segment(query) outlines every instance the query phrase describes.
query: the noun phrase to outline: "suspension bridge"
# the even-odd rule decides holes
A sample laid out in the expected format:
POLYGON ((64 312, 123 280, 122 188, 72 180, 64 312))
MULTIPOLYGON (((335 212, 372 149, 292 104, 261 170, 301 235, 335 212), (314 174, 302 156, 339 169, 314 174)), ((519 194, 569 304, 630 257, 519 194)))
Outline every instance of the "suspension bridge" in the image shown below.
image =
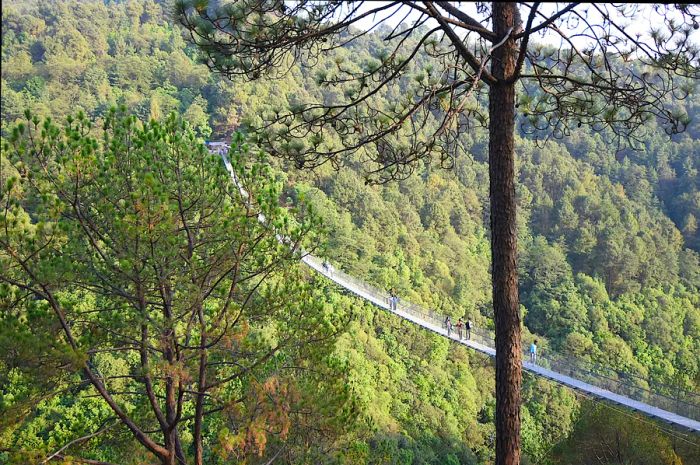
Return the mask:
MULTIPOLYGON (((567 356, 552 354, 545 357, 539 355, 536 363, 529 362, 523 357, 523 369, 537 376, 551 380, 585 394, 632 410, 693 433, 700 434, 700 393, 684 391, 676 387, 651 383, 640 377, 567 356)), ((389 293, 329 265, 324 261, 310 254, 303 254, 302 260, 308 267, 350 292, 382 309, 392 313, 412 323, 493 358, 496 354, 493 334, 483 329, 472 329, 470 339, 463 339, 455 332, 448 331, 443 322, 444 315, 440 315, 409 302, 400 301, 395 305, 390 304, 389 293)), ((221 156, 232 180, 244 198, 248 200, 248 194, 240 184, 227 157, 228 145, 224 143, 207 144, 210 151, 221 156)), ((266 218, 261 214, 257 218, 264 223, 266 218)))

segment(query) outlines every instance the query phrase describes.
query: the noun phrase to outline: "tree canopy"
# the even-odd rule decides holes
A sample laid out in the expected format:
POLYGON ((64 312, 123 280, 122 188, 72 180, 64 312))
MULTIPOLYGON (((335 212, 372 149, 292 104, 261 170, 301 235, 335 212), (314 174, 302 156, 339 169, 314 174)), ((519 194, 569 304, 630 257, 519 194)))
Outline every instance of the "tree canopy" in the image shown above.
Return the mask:
MULTIPOLYGON (((92 403, 96 411, 89 424, 100 426, 80 443, 118 425, 163 463, 187 463, 190 452, 200 464, 205 453, 203 438, 215 430, 228 446, 220 454, 233 457, 264 452, 269 436, 287 439, 291 417, 309 405, 298 393, 301 385, 313 379, 319 394, 342 396, 342 390, 333 391, 334 382, 321 382, 322 367, 306 378, 305 367, 324 356, 324 340, 330 341, 340 321, 319 293, 303 281, 297 264, 301 246, 311 245, 318 222, 310 212, 288 212, 277 205, 280 186, 261 162, 250 157, 241 138, 231 152, 235 173, 251 197, 243 199, 217 157, 209 154, 181 119, 171 116, 161 124, 155 121, 143 125, 120 110, 106 114, 102 141, 91 137, 90 124, 81 113, 62 128, 27 114, 27 123, 16 126, 4 150, 13 163, 3 169, 0 253, 4 332, 17 334, 16 342, 2 348, 6 376, 17 377, 26 388, 8 405, 22 426, 21 411, 39 395, 69 389, 73 403, 92 403), (278 241, 278 234, 287 237, 294 248, 278 241), (268 219, 266 225, 257 221, 260 212, 268 219), (211 416, 218 411, 228 411, 227 416, 211 416)), ((48 457, 64 456, 66 445, 48 457)))

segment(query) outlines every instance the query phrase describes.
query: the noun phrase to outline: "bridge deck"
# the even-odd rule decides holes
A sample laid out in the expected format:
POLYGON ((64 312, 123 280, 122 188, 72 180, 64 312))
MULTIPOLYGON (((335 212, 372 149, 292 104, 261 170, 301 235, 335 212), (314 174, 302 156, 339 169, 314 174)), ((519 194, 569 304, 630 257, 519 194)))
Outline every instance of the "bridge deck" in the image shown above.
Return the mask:
MULTIPOLYGON (((449 337, 453 342, 461 344, 483 353, 491 357, 495 357, 495 348, 484 340, 460 339, 454 330, 449 336, 446 328, 436 321, 421 317, 419 313, 415 311, 416 306, 403 303, 397 305, 396 310, 392 310, 388 302, 388 295, 370 285, 339 271, 325 268, 321 260, 311 255, 307 255, 301 260, 312 269, 346 289, 379 307, 395 314, 411 322, 445 337, 449 337)), ((647 404, 543 367, 524 360, 523 369, 566 386, 631 409, 691 431, 700 432, 700 422, 647 404)))

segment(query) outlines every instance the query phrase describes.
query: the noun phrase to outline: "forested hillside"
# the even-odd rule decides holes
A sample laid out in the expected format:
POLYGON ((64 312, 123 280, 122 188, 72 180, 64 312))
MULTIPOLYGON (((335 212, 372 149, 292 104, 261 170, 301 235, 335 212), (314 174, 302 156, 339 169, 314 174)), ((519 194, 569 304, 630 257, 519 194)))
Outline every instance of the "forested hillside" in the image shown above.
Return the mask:
MULTIPOLYGON (((619 150, 603 136, 583 127, 560 140, 536 141, 523 130, 517 139, 520 254, 520 288, 525 324, 525 343, 537 338, 545 355, 550 351, 568 354, 633 374, 657 384, 700 392, 700 98, 697 94, 680 103, 692 118, 686 132, 671 138, 651 122, 639 136, 638 147, 619 150)), ((145 121, 178 112, 203 139, 228 139, 236 129, 245 133, 261 124, 261 113, 275 111, 276 104, 334 99, 334 89, 325 85, 338 67, 371 66, 370 49, 383 47, 378 34, 369 34, 351 48, 341 49, 311 67, 295 64, 284 77, 251 83, 226 81, 196 62, 196 51, 186 45, 163 3, 150 0, 90 2, 34 2, 17 0, 2 2, 2 134, 6 139, 12 124, 23 119, 25 108, 59 122, 80 110, 99 127, 111 106, 122 105, 145 121)), ((491 327, 489 267, 487 133, 477 126, 464 136, 464 148, 450 169, 422 161, 413 174, 401 181, 368 186, 357 163, 336 167, 328 163, 309 173, 272 157, 270 161, 286 187, 279 200, 287 205, 309 202, 328 229, 321 251, 334 265, 383 288, 395 288, 401 297, 454 317, 470 317, 479 327, 491 327)), ((345 373, 348 392, 357 414, 355 427, 328 432, 328 463, 406 464, 489 463, 493 452, 493 369, 489 360, 411 326, 360 302, 351 302, 330 288, 322 290, 328 299, 354 315, 336 341, 331 366, 345 373)), ((592 451, 606 446, 595 431, 619 428, 625 434, 619 451, 634 463, 640 442, 649 445, 645 463, 690 464, 700 456, 700 451, 618 412, 601 407, 549 382, 526 378, 522 441, 528 463, 590 463, 578 450, 583 443, 592 451)), ((80 416, 58 396, 38 403, 33 414, 0 434, 0 442, 15 447, 52 451, 71 437, 71 425, 60 421, 60 430, 49 425, 57 415, 80 416)), ((0 410, 13 406, 16 379, 3 368, 0 372, 0 410)), ((403 92, 398 86, 375 97, 381 106, 399 100, 403 92)), ((408 79, 426 79, 427 58, 417 61, 408 79)), ((112 454, 101 458, 99 444, 91 444, 93 458, 134 464, 112 454)), ((116 447, 109 454, 124 453, 116 447)))

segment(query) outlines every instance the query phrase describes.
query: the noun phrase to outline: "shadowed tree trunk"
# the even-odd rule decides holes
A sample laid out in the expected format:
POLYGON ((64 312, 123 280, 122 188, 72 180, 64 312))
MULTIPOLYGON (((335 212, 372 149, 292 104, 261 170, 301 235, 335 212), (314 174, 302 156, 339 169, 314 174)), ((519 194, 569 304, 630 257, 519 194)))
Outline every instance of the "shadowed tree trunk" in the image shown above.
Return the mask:
MULTIPOLYGON (((499 81, 490 86, 489 97, 489 141, 490 213, 492 263, 492 280, 493 300, 496 336, 496 465, 520 465, 520 400, 521 378, 521 342, 516 260, 517 251, 516 206, 514 179, 514 148, 515 84, 510 79, 516 67, 517 48, 514 40, 510 37, 502 46, 495 49, 492 58, 492 74, 499 81)), ((503 37, 520 24, 516 3, 495 3, 493 10, 494 33, 499 37, 503 37)))

